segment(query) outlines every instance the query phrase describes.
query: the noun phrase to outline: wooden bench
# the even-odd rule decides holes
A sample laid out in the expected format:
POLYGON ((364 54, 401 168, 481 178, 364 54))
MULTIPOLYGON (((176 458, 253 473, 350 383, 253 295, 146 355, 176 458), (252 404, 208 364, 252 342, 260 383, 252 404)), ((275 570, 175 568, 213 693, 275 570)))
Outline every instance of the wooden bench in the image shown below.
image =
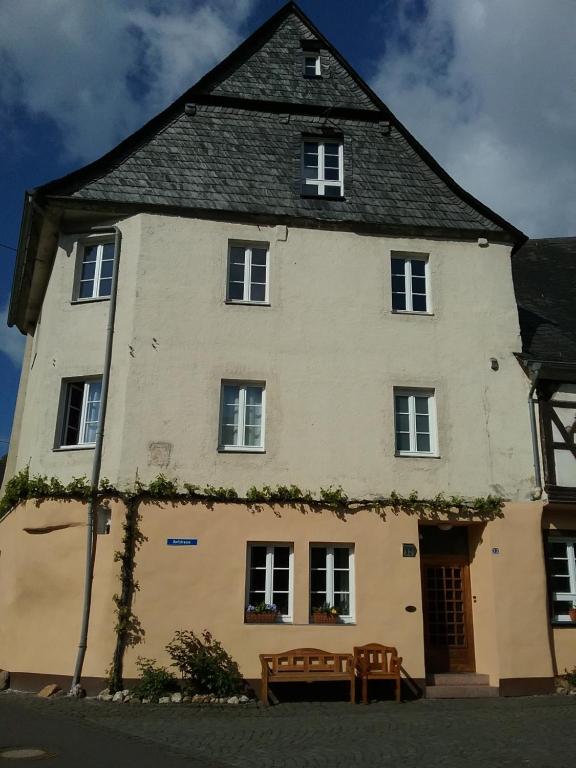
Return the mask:
POLYGON ((269 683, 288 682, 348 681, 350 685, 350 702, 355 703, 355 674, 354 659, 352 654, 334 653, 312 648, 300 648, 276 654, 260 654, 262 672, 260 698, 264 704, 268 704, 269 690, 269 683))
POLYGON ((364 704, 368 704, 368 680, 391 680, 395 682, 395 692, 396 702, 401 703, 401 671, 402 657, 399 657, 396 648, 374 643, 354 648, 354 660, 356 671, 362 682, 362 700, 364 704))

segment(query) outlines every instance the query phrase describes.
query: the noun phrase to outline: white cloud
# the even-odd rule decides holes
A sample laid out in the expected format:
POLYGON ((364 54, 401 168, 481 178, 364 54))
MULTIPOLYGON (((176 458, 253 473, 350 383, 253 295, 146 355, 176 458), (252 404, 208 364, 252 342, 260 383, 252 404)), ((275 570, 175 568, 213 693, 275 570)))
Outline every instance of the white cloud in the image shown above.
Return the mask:
POLYGON ((24 106, 32 115, 53 120, 61 132, 65 149, 70 158, 85 160, 94 158, 134 130, 176 98, 239 43, 238 30, 256 0, 57 0, 20 0, 2 5, 2 23, 0 27, 0 118, 7 132, 15 130, 9 114, 13 106, 24 106))
POLYGON ((402 3, 393 24, 400 26, 402 44, 386 42, 386 51, 372 84, 390 108, 462 186, 531 236, 576 235, 576 88, 576 47, 573 40, 576 27, 576 2, 572 0, 465 0, 427 0, 426 15, 415 16, 414 0, 402 3))
POLYGON ((5 363, 6 358, 19 370, 22 360, 23 351, 26 338, 15 328, 8 328, 7 324, 8 304, 0 307, 0 370, 5 363))

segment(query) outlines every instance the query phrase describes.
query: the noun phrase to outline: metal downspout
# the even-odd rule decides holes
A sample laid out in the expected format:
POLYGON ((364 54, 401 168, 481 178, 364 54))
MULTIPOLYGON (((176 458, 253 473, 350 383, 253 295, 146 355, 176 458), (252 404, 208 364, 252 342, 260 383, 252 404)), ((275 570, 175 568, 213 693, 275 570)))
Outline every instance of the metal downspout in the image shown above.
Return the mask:
MULTIPOLYGON (((78 696, 81 676, 87 646, 95 556, 96 528, 96 513, 94 497, 99 488, 104 429, 110 374, 117 296, 118 275, 120 258, 121 240, 121 233, 118 227, 106 227, 107 231, 114 230, 115 234, 114 260, 106 339, 105 355, 102 379, 100 410, 95 443, 90 486, 92 492, 87 509, 87 529, 85 574, 81 632, 73 678, 70 693, 78 696)), ((97 227, 91 231, 98 231, 97 227)))
POLYGON ((535 368, 535 373, 532 382, 528 397, 528 403, 530 418, 531 435, 536 487, 535 499, 541 498, 543 492, 541 470, 540 454, 535 410, 535 405, 537 400, 532 399, 538 382, 541 366, 539 363, 535 368))

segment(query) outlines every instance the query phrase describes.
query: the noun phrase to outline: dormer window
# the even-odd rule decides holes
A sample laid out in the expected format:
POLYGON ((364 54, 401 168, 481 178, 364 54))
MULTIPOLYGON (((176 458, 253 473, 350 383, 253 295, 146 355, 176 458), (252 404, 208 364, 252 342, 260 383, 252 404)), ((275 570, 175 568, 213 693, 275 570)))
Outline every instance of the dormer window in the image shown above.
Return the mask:
POLYGON ((320 56, 316 54, 308 54, 304 56, 304 76, 311 78, 321 77, 321 63, 320 56))
POLYGON ((302 194, 309 195, 334 198, 343 196, 343 142, 331 140, 303 141, 302 194))

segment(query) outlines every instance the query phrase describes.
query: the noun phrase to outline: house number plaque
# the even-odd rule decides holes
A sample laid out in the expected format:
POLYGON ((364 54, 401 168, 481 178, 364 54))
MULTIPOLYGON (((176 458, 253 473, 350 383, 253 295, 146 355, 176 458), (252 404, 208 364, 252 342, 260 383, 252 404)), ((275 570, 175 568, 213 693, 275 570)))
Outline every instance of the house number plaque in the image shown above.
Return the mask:
POLYGON ((403 557, 416 557, 417 551, 417 547, 413 544, 407 543, 403 543, 402 548, 402 553, 403 557))

